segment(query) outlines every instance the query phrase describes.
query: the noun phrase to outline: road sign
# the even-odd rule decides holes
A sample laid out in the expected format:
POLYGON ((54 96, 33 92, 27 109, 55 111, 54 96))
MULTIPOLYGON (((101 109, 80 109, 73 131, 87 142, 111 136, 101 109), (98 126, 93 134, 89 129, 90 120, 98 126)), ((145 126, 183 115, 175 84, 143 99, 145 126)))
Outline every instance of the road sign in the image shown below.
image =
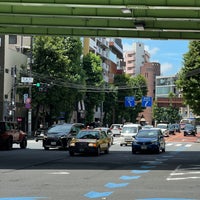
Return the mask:
POLYGON ((125 107, 134 107, 135 105, 135 100, 133 96, 129 96, 131 97, 125 97, 125 107))
POLYGON ((24 83, 33 83, 33 77, 21 77, 21 82, 24 83))
POLYGON ((152 107, 152 97, 147 96, 143 96, 142 99, 142 107, 152 107))

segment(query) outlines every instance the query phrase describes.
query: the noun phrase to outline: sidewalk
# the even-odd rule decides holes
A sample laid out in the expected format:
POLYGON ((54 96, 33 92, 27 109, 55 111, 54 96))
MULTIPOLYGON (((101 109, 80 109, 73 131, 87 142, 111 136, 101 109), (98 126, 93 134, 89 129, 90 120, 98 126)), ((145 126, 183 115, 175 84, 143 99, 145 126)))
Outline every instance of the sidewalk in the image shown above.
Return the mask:
POLYGON ((176 135, 170 135, 169 137, 165 137, 166 142, 191 142, 200 143, 200 132, 195 136, 190 135, 186 136, 183 135, 183 132, 179 133, 174 134, 176 135))

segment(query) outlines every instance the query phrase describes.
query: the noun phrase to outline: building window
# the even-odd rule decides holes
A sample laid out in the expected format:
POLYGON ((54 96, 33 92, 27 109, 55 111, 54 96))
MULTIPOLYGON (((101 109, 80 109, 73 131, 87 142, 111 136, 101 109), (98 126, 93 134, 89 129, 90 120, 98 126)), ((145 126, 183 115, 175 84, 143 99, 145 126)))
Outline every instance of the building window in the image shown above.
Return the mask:
POLYGON ((17 44, 17 35, 9 35, 9 44, 17 44))
POLYGON ((127 58, 128 57, 133 57, 133 54, 128 54, 127 58))

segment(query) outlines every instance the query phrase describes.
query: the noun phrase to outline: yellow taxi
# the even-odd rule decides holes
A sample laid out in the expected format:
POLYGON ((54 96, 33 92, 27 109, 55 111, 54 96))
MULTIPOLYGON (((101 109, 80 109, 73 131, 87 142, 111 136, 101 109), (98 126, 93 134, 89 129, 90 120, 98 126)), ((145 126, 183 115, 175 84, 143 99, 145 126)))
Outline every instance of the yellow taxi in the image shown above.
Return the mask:
POLYGON ((75 153, 85 153, 89 154, 90 153, 94 154, 98 156, 103 152, 107 154, 108 152, 109 154, 110 143, 110 139, 106 133, 105 131, 92 129, 84 129, 86 130, 81 130, 76 136, 76 137, 71 140, 69 147, 69 152, 70 156, 74 156, 75 153))

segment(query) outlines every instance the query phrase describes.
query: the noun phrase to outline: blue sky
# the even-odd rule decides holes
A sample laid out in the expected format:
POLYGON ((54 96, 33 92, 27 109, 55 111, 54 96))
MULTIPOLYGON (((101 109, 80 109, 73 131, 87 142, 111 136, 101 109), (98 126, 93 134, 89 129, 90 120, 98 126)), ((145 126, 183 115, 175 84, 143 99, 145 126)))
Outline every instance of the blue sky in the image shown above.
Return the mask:
POLYGON ((123 46, 123 50, 126 51, 131 51, 132 49, 133 43, 138 42, 142 42, 145 46, 145 50, 147 50, 150 54, 150 62, 157 62, 161 64, 161 75, 166 76, 174 75, 179 72, 179 71, 183 65, 183 54, 187 53, 189 49, 188 50, 189 41, 187 40, 160 40, 140 39, 122 39, 123 46))

